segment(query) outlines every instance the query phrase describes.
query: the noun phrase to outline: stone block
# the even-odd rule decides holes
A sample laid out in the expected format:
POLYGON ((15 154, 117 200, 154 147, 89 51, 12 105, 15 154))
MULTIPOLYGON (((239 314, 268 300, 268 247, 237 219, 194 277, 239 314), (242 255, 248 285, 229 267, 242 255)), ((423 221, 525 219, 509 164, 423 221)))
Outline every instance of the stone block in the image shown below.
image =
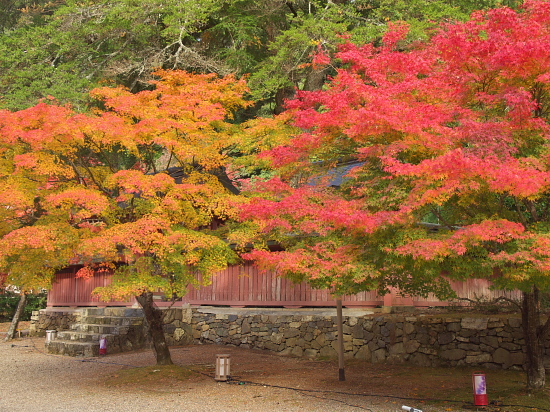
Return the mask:
POLYGON ((389 347, 389 354, 392 355, 401 355, 405 354, 405 350, 404 345, 403 343, 397 343, 389 347))
POLYGON ((441 345, 446 345, 454 341, 455 337, 455 334, 452 332, 445 332, 438 335, 438 343, 441 345))
POLYGON ((502 348, 498 348, 493 354, 493 362, 502 365, 503 368, 509 368, 515 365, 523 365, 525 362, 525 354, 521 352, 511 352, 506 350, 502 348))
POLYGON ((228 330, 225 328, 224 328, 221 327, 216 329, 216 334, 221 337, 229 336, 228 335, 228 330))
POLYGON ((440 352, 440 356, 444 359, 449 360, 460 360, 465 358, 466 356, 466 351, 462 349, 453 349, 451 350, 445 350, 440 352))
POLYGON ((298 339, 296 338, 288 338, 290 339, 286 339, 285 344, 286 342, 286 346, 290 347, 294 347, 295 346, 298 339))
POLYGON ((464 318, 461 322, 461 327, 464 329, 480 330, 484 330, 487 329, 488 322, 488 318, 464 318))
MULTIPOLYGON (((526 355, 522 352, 512 352, 510 355, 510 363, 512 366, 516 366, 520 365, 521 366, 525 364, 526 360, 526 355)), ((550 368, 550 364, 549 366, 546 368, 550 368)))
POLYGON ((330 358, 335 358, 338 356, 336 351, 330 346, 325 346, 320 349, 319 353, 321 357, 330 358))
POLYGON ((172 323, 176 320, 181 320, 182 318, 181 310, 177 309, 168 309, 163 312, 164 313, 164 317, 163 322, 166 323, 172 323))
POLYGON ((294 328, 289 328, 284 330, 284 337, 286 338, 290 338, 295 337, 300 335, 300 331, 298 329, 294 328))
POLYGON ((272 342, 266 342, 264 346, 266 350, 267 349, 275 352, 279 351, 279 347, 281 346, 272 342))
POLYGON ((506 349, 510 351, 517 351, 522 349, 522 346, 516 343, 508 342, 502 342, 501 344, 500 342, 500 347, 506 349))
POLYGON ((367 345, 363 345, 365 346, 361 346, 357 352, 355 353, 354 357, 358 359, 366 360, 370 360, 371 358, 371 352, 367 345))
POLYGON ((370 332, 365 332, 364 337, 365 342, 369 342, 373 340, 375 336, 374 333, 370 332))
POLYGON ((520 329, 522 324, 522 322, 521 318, 509 318, 508 321, 508 325, 513 328, 516 329, 520 329))
POLYGON ((325 346, 327 340, 325 334, 320 334, 315 340, 319 345, 324 346, 325 346))
POLYGON ((323 345, 320 345, 316 340, 312 340, 314 341, 311 341, 309 345, 313 349, 319 350, 322 346, 323 345))
POLYGON ((184 329, 182 328, 176 328, 173 335, 173 339, 179 342, 180 340, 181 342, 182 338, 186 337, 186 333, 184 329))
POLYGON ((456 321, 447 324, 446 329, 451 332, 456 332, 460 331, 461 327, 461 326, 460 322, 456 322, 456 321))
POLYGON ((482 354, 474 355, 470 355, 466 356, 465 360, 466 364, 473 365, 479 365, 484 363, 491 362, 491 354, 487 353, 480 353, 482 354))
POLYGON ((294 348, 286 348, 284 349, 278 353, 279 355, 284 356, 290 356, 292 352, 292 349, 294 348))
POLYGON ((296 346, 299 346, 303 348, 306 347, 307 343, 303 338, 299 337, 300 338, 297 338, 296 342, 296 346))
POLYGON ((383 363, 386 359, 386 353, 385 349, 377 349, 371 353, 371 362, 374 363, 383 363))
POLYGON ((420 342, 419 342, 415 340, 410 340, 405 343, 404 344, 404 349, 406 353, 410 354, 416 352, 421 345, 420 342))
POLYGON ((422 353, 414 353, 409 360, 412 364, 423 367, 429 367, 433 366, 431 358, 427 355, 422 353))
POLYGON ((373 326, 374 324, 373 320, 369 319, 363 322, 363 328, 367 331, 372 331, 373 326))
POLYGON ((317 357, 319 355, 319 351, 314 349, 306 349, 305 351, 304 349, 303 355, 304 357, 312 359, 317 357))
POLYGON ((365 343, 363 339, 353 339, 352 342, 353 346, 357 346, 357 347, 361 346, 365 343))
POLYGON ((249 324, 248 320, 243 320, 242 324, 241 325, 241 334, 249 334, 251 331, 250 322, 249 324))
POLYGON ((295 346, 292 350, 291 354, 294 356, 299 357, 301 357, 303 354, 303 348, 299 346, 295 346))
POLYGON ((325 339, 329 341, 332 341, 337 339, 337 336, 335 332, 329 332, 325 333, 325 339))
POLYGON ((277 344, 283 343, 282 342, 284 338, 284 334, 282 333, 273 333, 270 338, 272 342, 273 342, 277 344))

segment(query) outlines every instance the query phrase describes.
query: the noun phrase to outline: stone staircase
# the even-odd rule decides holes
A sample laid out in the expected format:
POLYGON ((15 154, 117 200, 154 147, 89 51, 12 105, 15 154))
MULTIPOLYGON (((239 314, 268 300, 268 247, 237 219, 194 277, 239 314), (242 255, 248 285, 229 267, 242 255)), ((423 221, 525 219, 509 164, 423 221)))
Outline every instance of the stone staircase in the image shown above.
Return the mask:
POLYGON ((148 346, 145 322, 141 309, 125 308, 80 308, 77 314, 77 321, 70 325, 70 330, 58 331, 54 340, 46 341, 45 346, 48 353, 72 356, 90 357, 99 356, 99 341, 103 336, 107 342, 107 354, 130 351, 143 348, 148 346))

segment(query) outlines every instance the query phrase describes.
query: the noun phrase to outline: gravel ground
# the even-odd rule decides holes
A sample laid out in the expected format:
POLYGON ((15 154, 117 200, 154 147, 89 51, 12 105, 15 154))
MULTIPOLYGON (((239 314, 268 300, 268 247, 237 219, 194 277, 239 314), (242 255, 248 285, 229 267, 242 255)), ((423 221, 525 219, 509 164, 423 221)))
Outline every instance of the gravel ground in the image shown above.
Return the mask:
MULTIPOLYGON (((33 411, 158 411, 206 411, 210 412, 237 411, 244 412, 289 411, 319 411, 336 412, 347 411, 398 412, 405 400, 372 396, 372 393, 400 393, 399 388, 377 386, 388 371, 370 367, 371 372, 346 370, 346 382, 338 382, 335 363, 276 356, 270 352, 212 345, 195 345, 170 349, 174 363, 181 366, 189 365, 201 372, 183 380, 153 381, 122 383, 116 381, 126 370, 155 364, 152 352, 148 351, 110 355, 89 361, 44 353, 44 338, 22 338, 8 343, 0 342, 0 412, 33 411), (211 378, 216 354, 227 353, 231 355, 231 370, 234 384, 220 383, 211 378)), ((453 411, 462 409, 441 408, 413 405, 427 412, 453 411)))

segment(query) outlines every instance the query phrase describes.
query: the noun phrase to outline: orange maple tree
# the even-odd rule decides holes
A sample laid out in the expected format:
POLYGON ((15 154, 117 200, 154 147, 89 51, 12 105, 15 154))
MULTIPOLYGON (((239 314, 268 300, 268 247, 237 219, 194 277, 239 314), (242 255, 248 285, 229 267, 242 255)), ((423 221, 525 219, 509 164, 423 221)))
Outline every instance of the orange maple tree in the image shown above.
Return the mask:
POLYGON ((167 297, 181 297, 189 286, 208 282, 210 276, 236 260, 236 256, 224 241, 212 231, 212 223, 230 218, 234 213, 231 198, 238 192, 226 174, 227 151, 235 142, 234 127, 230 121, 234 111, 249 104, 242 98, 246 84, 230 76, 219 78, 213 75, 195 75, 179 71, 158 71, 151 89, 134 94, 123 88, 99 88, 91 92, 97 102, 96 109, 89 113, 76 113, 69 107, 61 107, 52 102, 43 102, 34 107, 16 112, 0 111, 0 149, 2 153, 0 168, 1 217, 0 270, 8 273, 8 282, 23 289, 49 287, 55 271, 72 263, 83 265, 77 276, 92 276, 99 263, 116 271, 111 284, 93 292, 105 299, 135 297, 145 311, 159 365, 171 363, 162 328, 162 312, 153 306, 152 293, 161 290, 167 297))
MULTIPOLYGON (((300 93, 288 106, 302 132, 288 142, 261 154, 279 171, 279 176, 256 187, 259 193, 243 209, 242 218, 253 223, 262 239, 278 239, 287 249, 279 253, 257 250, 246 255, 261 266, 342 294, 376 288, 383 294, 389 286, 398 286, 404 293, 421 294, 435 292, 443 298, 452 294, 445 276, 462 280, 471 277, 489 278, 498 288, 519 288, 523 293, 522 310, 529 387, 541 388, 545 386, 544 343, 550 332, 550 320, 541 322, 539 294, 550 292, 550 156, 550 1, 528 1, 517 11, 506 8, 474 13, 469 22, 445 25, 429 42, 407 46, 402 42, 408 27, 397 23, 378 46, 345 44, 335 57, 344 64, 325 90, 300 93)), ((317 56, 315 64, 328 64, 330 56, 317 56)))

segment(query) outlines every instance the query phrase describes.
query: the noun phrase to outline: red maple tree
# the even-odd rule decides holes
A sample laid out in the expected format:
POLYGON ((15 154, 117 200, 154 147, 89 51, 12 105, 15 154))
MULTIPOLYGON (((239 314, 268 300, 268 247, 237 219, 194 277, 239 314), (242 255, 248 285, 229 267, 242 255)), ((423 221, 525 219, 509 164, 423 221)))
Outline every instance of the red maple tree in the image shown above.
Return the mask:
POLYGON ((288 106, 302 132, 286 143, 264 152, 281 176, 256 187, 264 196, 254 198, 243 209, 242 218, 254 223, 262 237, 280 241, 287 249, 278 253, 256 250, 247 255, 263 267, 279 271, 298 280, 306 280, 319 287, 330 287, 339 295, 377 287, 383 294, 390 285, 412 294, 435 292, 442 297, 450 296, 446 278, 488 277, 498 288, 518 288, 524 293, 521 305, 528 370, 528 387, 541 388, 545 386, 544 342, 550 332, 550 320, 543 323, 540 317, 540 294, 550 292, 550 124, 550 1, 527 1, 519 11, 503 8, 473 14, 469 22, 446 25, 428 42, 406 46, 403 42, 407 26, 397 25, 383 38, 381 46, 345 44, 335 56, 343 65, 325 90, 299 93, 288 106), (347 174, 337 189, 328 186, 343 174, 347 174))

